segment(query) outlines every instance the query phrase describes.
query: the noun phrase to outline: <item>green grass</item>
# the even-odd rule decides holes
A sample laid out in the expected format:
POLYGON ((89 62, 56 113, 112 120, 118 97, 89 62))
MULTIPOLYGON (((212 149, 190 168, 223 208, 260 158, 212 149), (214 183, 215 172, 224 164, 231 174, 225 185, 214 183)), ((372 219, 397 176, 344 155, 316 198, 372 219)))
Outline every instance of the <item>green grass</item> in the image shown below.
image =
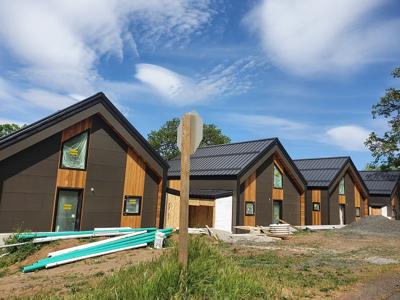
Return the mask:
MULTIPOLYGON (((153 261, 139 264, 111 274, 95 274, 92 284, 81 282, 67 282, 65 286, 70 289, 69 297, 73 299, 296 299, 317 296, 322 298, 340 286, 352 284, 356 279, 346 266, 346 262, 337 257, 319 254, 294 254, 286 255, 270 250, 258 251, 253 254, 235 252, 233 247, 225 244, 212 244, 206 237, 191 237, 189 252, 189 269, 186 277, 181 274, 177 262, 177 256, 176 245, 172 245, 173 249, 168 253, 153 261)), ((56 299, 51 294, 48 299, 56 299)))
POLYGON ((72 298, 85 299, 248 299, 265 298, 265 291, 262 284, 254 281, 235 263, 233 259, 222 255, 218 248, 212 245, 205 238, 195 237, 190 240, 190 252, 188 273, 186 278, 181 274, 177 261, 176 246, 172 252, 154 261, 140 264, 118 272, 101 280, 97 284, 82 292, 77 292, 72 298))
MULTIPOLYGON (((40 249, 41 246, 38 244, 28 243, 23 245, 7 248, 0 250, 0 255, 4 253, 8 253, 9 254, 0 258, 0 277, 6 275, 6 268, 18 262, 23 261, 27 257, 35 252, 40 249)), ((13 235, 12 235, 5 240, 5 244, 14 244, 22 242, 15 237, 19 232, 13 235)))

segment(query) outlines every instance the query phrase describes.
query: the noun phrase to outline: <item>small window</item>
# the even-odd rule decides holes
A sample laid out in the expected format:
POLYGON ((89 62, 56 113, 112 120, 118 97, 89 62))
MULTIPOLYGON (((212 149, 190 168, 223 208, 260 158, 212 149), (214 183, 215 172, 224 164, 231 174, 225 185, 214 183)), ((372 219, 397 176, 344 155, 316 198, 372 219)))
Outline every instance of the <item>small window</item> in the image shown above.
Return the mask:
POLYGON ((141 205, 142 197, 140 196, 125 196, 124 207, 124 215, 140 215, 141 211, 141 205))
POLYGON ((339 187, 339 194, 341 195, 345 195, 345 182, 344 177, 340 180, 339 187))
POLYGON ((246 216, 254 216, 255 214, 255 203, 253 202, 246 202, 245 205, 245 212, 246 216))
POLYGON ((313 211, 320 211, 320 203, 316 202, 313 202, 313 211))
POLYGON ((88 136, 88 131, 85 132, 74 137, 64 142, 62 146, 61 168, 84 170, 86 167, 87 148, 88 136))
POLYGON ((356 207, 355 209, 355 213, 356 217, 360 217, 360 207, 356 207))
POLYGON ((275 164, 274 166, 274 188, 281 189, 282 189, 283 185, 282 174, 279 169, 275 164))

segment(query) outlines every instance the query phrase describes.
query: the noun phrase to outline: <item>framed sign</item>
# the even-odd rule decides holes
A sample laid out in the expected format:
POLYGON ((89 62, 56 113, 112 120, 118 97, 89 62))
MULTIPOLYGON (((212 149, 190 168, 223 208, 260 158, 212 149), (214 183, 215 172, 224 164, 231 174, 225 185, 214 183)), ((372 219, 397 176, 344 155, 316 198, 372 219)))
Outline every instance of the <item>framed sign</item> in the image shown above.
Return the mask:
POLYGON ((248 216, 254 216, 255 214, 255 203, 253 202, 245 202, 245 215, 248 216))
POLYGON ((123 215, 140 215, 141 213, 141 208, 142 196, 125 196, 124 205, 123 215))

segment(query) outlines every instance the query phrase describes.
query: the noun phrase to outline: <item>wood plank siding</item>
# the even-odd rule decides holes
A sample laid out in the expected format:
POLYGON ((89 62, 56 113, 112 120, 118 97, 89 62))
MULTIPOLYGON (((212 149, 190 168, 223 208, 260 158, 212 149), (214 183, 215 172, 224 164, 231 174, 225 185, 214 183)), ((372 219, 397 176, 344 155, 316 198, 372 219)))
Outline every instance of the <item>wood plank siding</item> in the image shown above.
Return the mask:
MULTIPOLYGON (((244 205, 248 202, 254 202, 255 204, 255 210, 257 210, 256 197, 256 173, 254 173, 248 177, 244 183, 244 188, 243 195, 244 205)), ((244 214, 244 225, 247 226, 255 226, 256 224, 256 218, 255 214, 251 216, 246 216, 248 215, 244 214)), ((246 209, 244 206, 244 210, 246 209)))
MULTIPOLYGON (((124 189, 124 196, 138 196, 142 197, 142 211, 144 205, 146 205, 143 201, 144 192, 145 174, 146 176, 145 168, 145 164, 134 151, 130 148, 128 148, 127 155, 125 174, 124 189)), ((142 214, 138 215, 134 215, 124 216, 121 210, 121 227, 131 227, 136 228, 141 227, 141 222, 142 214)), ((123 204, 124 200, 123 198, 121 206, 123 211, 123 204)))
POLYGON ((321 219, 321 212, 322 208, 321 201, 321 190, 312 190, 312 203, 311 207, 312 215, 312 225, 320 225, 322 224, 321 219), (319 203, 320 209, 319 211, 314 211, 313 207, 313 203, 319 203))

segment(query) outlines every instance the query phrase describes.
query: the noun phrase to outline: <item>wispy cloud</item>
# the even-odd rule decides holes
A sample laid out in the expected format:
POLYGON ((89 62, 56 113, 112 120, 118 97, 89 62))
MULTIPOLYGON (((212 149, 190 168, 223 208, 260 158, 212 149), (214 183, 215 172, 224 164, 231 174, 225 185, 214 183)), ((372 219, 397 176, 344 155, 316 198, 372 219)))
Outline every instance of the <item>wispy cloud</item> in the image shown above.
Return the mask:
POLYGON ((345 150, 352 151, 366 151, 366 148, 364 144, 370 132, 366 129, 360 126, 354 125, 346 125, 344 126, 340 126, 332 128, 326 131, 326 135, 327 137, 326 142, 337 146, 345 150))
POLYGON ((331 1, 309 0, 264 0, 249 13, 244 20, 247 27, 258 34, 265 52, 279 66, 294 74, 307 75, 318 73, 355 70, 369 63, 385 59, 397 59, 400 52, 400 41, 397 36, 400 29, 400 18, 396 17, 382 19, 379 15, 379 9, 390 2, 379 0, 339 0, 331 1))
POLYGON ((282 118, 270 115, 254 114, 247 114, 229 113, 225 115, 224 122, 232 124, 241 124, 240 128, 245 131, 250 132, 252 136, 259 138, 276 137, 283 139, 301 141, 315 145, 319 143, 330 145, 346 151, 366 151, 364 143, 370 131, 362 126, 354 125, 328 126, 319 126, 316 124, 297 121, 286 118, 282 118))
POLYGON ((246 93, 252 87, 253 83, 259 73, 266 69, 268 65, 265 59, 254 57, 247 57, 228 63, 219 64, 208 72, 191 77, 181 74, 160 66, 151 64, 138 64, 136 67, 136 78, 162 96, 171 103, 178 105, 189 105, 195 103, 205 103, 215 99, 232 95, 238 95, 246 93))
POLYGON ((51 110, 63 105, 66 100, 65 95, 74 94, 88 96, 106 83, 108 88, 125 90, 133 88, 124 83, 110 82, 99 74, 98 67, 101 59, 112 56, 122 61, 126 52, 130 51, 139 55, 142 48, 170 47, 177 44, 181 46, 189 43, 193 35, 199 34, 209 23, 215 12, 211 8, 211 1, 207 0, 186 1, 178 0, 99 1, 95 0, 75 1, 63 0, 57 1, 39 0, 34 2, 21 0, 11 1, 0 1, 0 51, 4 52, 14 62, 11 70, 4 69, 0 75, 6 76, 6 72, 12 71, 14 82, 18 81, 20 93, 17 98, 42 97, 43 101, 35 103, 51 110), (51 101, 49 95, 55 95, 51 101))

